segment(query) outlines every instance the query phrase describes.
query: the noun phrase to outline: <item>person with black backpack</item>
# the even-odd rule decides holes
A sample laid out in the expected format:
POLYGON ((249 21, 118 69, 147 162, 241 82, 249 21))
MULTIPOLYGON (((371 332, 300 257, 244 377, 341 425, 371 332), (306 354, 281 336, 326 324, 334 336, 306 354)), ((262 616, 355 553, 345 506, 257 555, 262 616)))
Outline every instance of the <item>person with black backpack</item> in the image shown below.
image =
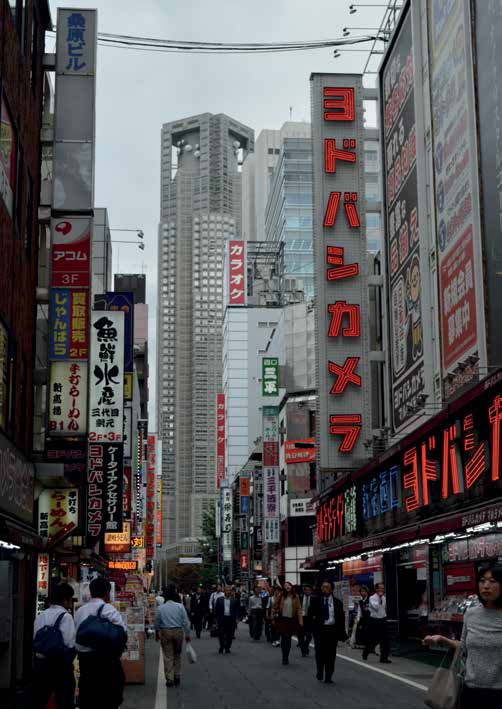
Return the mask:
POLYGON ((34 628, 34 644, 33 703, 34 709, 44 709, 53 693, 55 696, 57 709, 73 709, 75 705, 75 685, 73 663, 75 656, 75 625, 71 612, 74 590, 68 583, 62 583, 53 587, 50 596, 51 605, 36 617, 34 628))
POLYGON ((101 707, 108 709, 118 709, 122 703, 125 679, 120 657, 127 644, 127 627, 117 609, 109 603, 110 599, 111 585, 109 581, 103 578, 96 578, 90 584, 91 599, 85 605, 78 609, 75 615, 76 635, 76 649, 78 653, 80 670, 79 689, 79 709, 94 709, 101 707))

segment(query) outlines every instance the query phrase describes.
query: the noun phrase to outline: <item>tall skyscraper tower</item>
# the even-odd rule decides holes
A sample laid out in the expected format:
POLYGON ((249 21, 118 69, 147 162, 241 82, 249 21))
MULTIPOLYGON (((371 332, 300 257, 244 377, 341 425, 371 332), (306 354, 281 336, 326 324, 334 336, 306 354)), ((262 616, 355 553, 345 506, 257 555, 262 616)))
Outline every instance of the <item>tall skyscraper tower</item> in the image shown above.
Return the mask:
POLYGON ((173 549, 183 540, 200 538, 203 515, 216 497, 216 396, 222 389, 223 270, 225 241, 241 235, 241 166, 245 157, 254 147, 254 131, 225 115, 206 113, 162 125, 161 187, 161 209, 159 231, 158 270, 158 422, 162 448, 164 546, 173 549))

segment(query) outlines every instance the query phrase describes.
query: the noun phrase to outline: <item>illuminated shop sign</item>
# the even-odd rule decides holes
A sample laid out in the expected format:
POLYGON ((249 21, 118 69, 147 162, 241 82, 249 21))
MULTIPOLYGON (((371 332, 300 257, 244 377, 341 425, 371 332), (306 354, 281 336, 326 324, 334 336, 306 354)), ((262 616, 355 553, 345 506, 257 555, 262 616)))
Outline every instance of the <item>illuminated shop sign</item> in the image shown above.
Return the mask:
MULTIPOLYGON (((426 434, 413 436, 399 444, 399 449, 382 464, 373 466, 367 472, 347 483, 335 486, 331 495, 319 504, 317 510, 317 539, 320 544, 331 543, 355 532, 361 537, 415 522, 427 520, 431 517, 464 509, 466 505, 492 499, 502 494, 501 448, 502 428, 502 387, 500 383, 483 391, 483 384, 479 385, 476 392, 478 396, 465 405, 449 409, 449 416, 440 415, 436 426, 428 426, 426 434)), ((466 515, 466 527, 470 518, 466 515)))

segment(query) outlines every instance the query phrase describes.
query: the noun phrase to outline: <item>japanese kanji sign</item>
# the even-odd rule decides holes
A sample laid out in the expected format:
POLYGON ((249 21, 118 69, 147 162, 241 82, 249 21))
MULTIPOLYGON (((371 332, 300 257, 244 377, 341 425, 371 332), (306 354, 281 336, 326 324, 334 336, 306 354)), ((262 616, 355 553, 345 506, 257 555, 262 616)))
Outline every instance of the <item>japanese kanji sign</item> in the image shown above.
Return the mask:
POLYGON ((223 561, 232 561, 232 545, 233 523, 233 500, 231 488, 227 487, 221 489, 221 527, 222 537, 223 561))
POLYGON ((152 559, 154 555, 155 533, 156 495, 156 459, 157 437, 155 434, 149 434, 147 440, 147 477, 146 500, 146 550, 147 558, 152 559))
POLYGON ((105 312, 93 311, 91 318, 91 333, 89 413, 89 441, 123 442, 124 351, 124 313, 120 311, 112 312, 105 312))
POLYGON ((314 254, 316 274, 316 353, 319 375, 319 394, 318 451, 321 474, 320 481, 322 490, 329 480, 321 473, 357 467, 367 454, 363 444, 370 430, 369 334, 367 325, 368 319, 367 251, 365 234, 362 81, 360 75, 313 74, 311 78, 313 155, 314 227, 314 254))
POLYGON ((121 532, 123 523, 123 456, 122 444, 108 443, 90 443, 88 449, 86 530, 88 543, 93 546, 102 539, 105 532, 121 532))
POLYGON ((108 553, 129 553, 132 547, 131 532, 131 527, 130 522, 124 520, 122 532, 114 533, 105 533, 104 540, 104 551, 108 553))
POLYGON ((228 242, 228 280, 227 284, 228 292, 228 301, 229 305, 237 305, 242 306, 246 304, 246 246, 244 241, 232 240, 228 242))
POLYGON ((225 394, 221 393, 217 393, 216 414, 217 419, 216 423, 217 439, 216 449, 217 457, 217 473, 216 477, 217 481, 217 488, 219 489, 221 482, 225 476, 225 394))
POLYGON ((67 217, 51 220, 51 270, 50 285, 54 288, 88 288, 90 283, 91 226, 93 221, 88 217, 67 217))
POLYGON ((71 359, 84 360, 88 359, 88 329, 89 307, 89 290, 80 291, 71 289, 53 288, 50 292, 50 301, 49 356, 50 360, 67 360, 71 359))
POLYGON ((44 489, 40 495, 38 502, 38 530, 40 537, 44 538, 50 545, 72 534, 77 527, 79 522, 79 493, 78 489, 72 488, 61 488, 59 489, 44 489))
POLYGON ((49 591, 49 580, 50 576, 49 557, 48 553, 39 553, 37 561, 37 590, 36 613, 37 615, 45 610, 45 603, 48 597, 49 591))
POLYGON ((280 526, 280 491, 279 442, 279 411, 277 406, 268 406, 263 408, 262 414, 263 422, 262 445, 263 475, 263 517, 265 524, 265 543, 278 543, 280 526))
POLYGON ((275 357, 262 357, 262 396, 279 396, 279 360, 275 357))
POLYGON ((75 436, 87 434, 87 396, 88 366, 86 362, 77 362, 65 361, 63 362, 51 362, 50 368, 49 414, 48 418, 49 436, 75 436))
POLYGON ((97 36, 97 29, 96 25, 97 15, 96 10, 75 10, 58 8, 57 54, 57 60, 56 69, 58 73, 70 75, 91 75, 95 73, 95 48, 97 36))

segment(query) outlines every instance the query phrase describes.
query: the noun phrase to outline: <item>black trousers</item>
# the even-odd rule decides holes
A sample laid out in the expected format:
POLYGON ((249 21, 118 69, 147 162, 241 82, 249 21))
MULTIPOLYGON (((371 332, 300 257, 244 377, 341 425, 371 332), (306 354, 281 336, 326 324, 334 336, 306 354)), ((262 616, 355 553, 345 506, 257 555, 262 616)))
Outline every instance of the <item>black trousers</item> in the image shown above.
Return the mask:
POLYGON ((461 697, 460 705, 461 709, 480 709, 481 707, 493 709, 502 709, 502 690, 481 689, 464 686, 461 697))
POLYGON ((58 709, 74 709, 75 703, 75 687, 74 670, 72 662, 68 661, 53 661, 36 658, 34 663, 33 682, 33 703, 34 709, 45 709, 47 703, 51 695, 55 694, 58 709))
POLYGON ((203 615, 197 614, 192 616, 192 623, 196 633, 197 638, 200 638, 203 626, 203 619, 204 621, 203 615))
POLYGON ((259 609, 256 609, 251 611, 249 619, 249 629, 250 635, 253 639, 258 640, 261 638, 263 627, 263 611, 259 609))
POLYGON ((95 709, 99 707, 110 709, 118 709, 122 703, 125 678, 120 658, 111 658, 91 652, 79 654, 80 677, 79 682, 79 709, 95 709))
POLYGON ((236 626, 234 618, 229 616, 225 617, 225 615, 218 625, 220 649, 227 650, 231 649, 233 639, 236 626))
POLYGON ((317 630, 314 634, 315 654, 318 678, 322 677, 326 680, 331 680, 334 672, 338 640, 334 626, 326 626, 321 630, 317 630))
POLYGON ((310 643, 312 639, 312 629, 311 624, 308 619, 304 619, 303 623, 303 627, 299 633, 299 645, 302 655, 305 656, 309 654, 310 648, 310 643))
POLYGON ((390 652, 390 641, 388 627, 388 623, 386 618, 382 619, 370 618, 368 624, 367 639, 365 647, 364 654, 369 654, 375 651, 376 646, 380 645, 380 662, 387 660, 390 652))

